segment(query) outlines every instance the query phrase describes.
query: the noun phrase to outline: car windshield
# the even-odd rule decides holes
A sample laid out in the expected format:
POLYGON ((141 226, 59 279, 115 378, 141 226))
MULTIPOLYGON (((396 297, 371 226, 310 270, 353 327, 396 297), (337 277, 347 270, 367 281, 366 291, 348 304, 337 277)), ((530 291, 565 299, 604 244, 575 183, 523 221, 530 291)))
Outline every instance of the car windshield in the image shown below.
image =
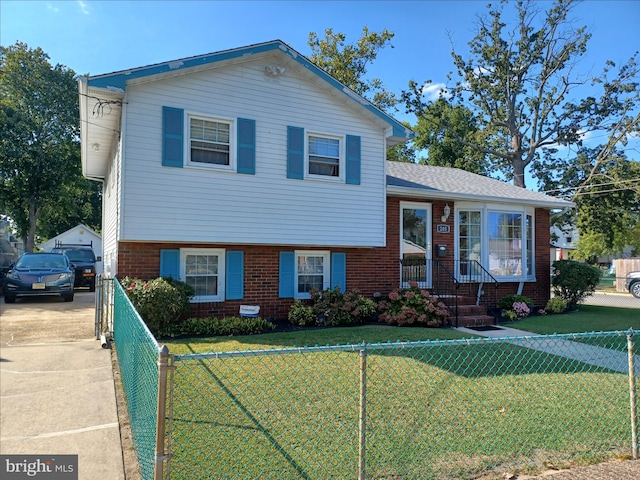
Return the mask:
POLYGON ((16 269, 42 269, 65 268, 67 264, 64 257, 62 255, 44 254, 38 254, 34 255, 23 255, 16 263, 16 269))
POLYGON ((88 249, 71 249, 67 250, 64 250, 65 255, 73 262, 93 262, 94 258, 93 251, 88 249))

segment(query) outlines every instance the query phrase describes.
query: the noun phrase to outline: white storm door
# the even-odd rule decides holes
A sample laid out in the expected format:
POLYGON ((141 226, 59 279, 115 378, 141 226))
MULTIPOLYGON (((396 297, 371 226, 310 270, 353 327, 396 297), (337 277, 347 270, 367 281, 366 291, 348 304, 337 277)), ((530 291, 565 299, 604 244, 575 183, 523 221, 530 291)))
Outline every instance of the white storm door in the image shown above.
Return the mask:
POLYGON ((410 282, 416 282, 420 288, 431 288, 432 267, 431 260, 431 204, 408 202, 401 202, 400 207, 401 233, 400 237, 401 279, 400 283, 402 287, 408 287, 410 282))

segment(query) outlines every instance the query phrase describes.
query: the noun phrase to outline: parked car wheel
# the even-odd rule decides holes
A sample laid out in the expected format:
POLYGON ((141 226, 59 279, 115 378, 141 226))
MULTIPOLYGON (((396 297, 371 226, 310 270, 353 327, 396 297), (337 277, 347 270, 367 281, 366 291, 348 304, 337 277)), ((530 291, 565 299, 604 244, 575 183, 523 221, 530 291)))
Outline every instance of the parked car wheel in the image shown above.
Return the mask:
POLYGON ((635 281, 637 282, 632 283, 629 288, 630 293, 635 297, 640 299, 640 281, 635 281))
POLYGON ((16 299, 16 297, 15 296, 7 295, 5 293, 4 299, 5 303, 9 304, 14 303, 15 303, 16 299))
POLYGON ((95 292, 96 285, 95 278, 94 276, 94 278, 91 282, 89 286, 89 291, 91 292, 95 292))
POLYGON ((73 302, 74 298, 74 295, 72 294, 63 297, 65 302, 73 302))

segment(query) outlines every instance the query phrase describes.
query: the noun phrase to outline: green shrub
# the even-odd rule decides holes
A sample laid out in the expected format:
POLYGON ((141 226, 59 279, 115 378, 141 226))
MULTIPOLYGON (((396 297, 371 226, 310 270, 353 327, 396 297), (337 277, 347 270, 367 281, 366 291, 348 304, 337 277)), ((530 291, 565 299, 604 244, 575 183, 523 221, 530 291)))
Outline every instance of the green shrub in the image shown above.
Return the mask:
POLYGON ((289 322, 293 325, 300 326, 312 326, 316 325, 316 315, 310 305, 307 305, 300 300, 295 300, 290 309, 288 313, 288 318, 289 322))
POLYGON ((439 300, 437 296, 432 295, 426 290, 421 290, 415 282, 409 282, 410 287, 398 289, 390 293, 387 300, 383 301, 378 304, 378 308, 380 312, 379 321, 402 326, 418 326, 437 327, 445 324, 449 315, 447 307, 439 300))
POLYGON ((545 310, 548 313, 563 313, 567 308, 567 301, 559 297, 552 297, 547 303, 545 310))
POLYGON ((357 291, 354 290, 341 293, 339 286, 332 289, 327 289, 321 292, 317 290, 311 290, 311 306, 315 315, 324 325, 329 326, 347 325, 357 323, 363 323, 372 319, 376 310, 376 306, 373 300, 366 298, 357 291))
POLYGON ((559 260, 553 262, 553 274, 551 279, 551 283, 555 295, 563 299, 567 302, 567 310, 574 310, 578 303, 582 302, 585 298, 594 293, 595 289, 599 282, 601 274, 600 270, 596 267, 583 263, 571 260, 559 260))
POLYGON ((146 281, 125 276, 121 283, 132 303, 152 333, 158 337, 174 335, 179 332, 178 325, 179 319, 190 311, 190 300, 195 293, 194 289, 185 283, 171 278, 158 278, 146 281))
POLYGON ((506 295, 499 300, 498 305, 500 309, 508 310, 512 310, 514 303, 522 302, 526 304, 529 308, 533 308, 533 301, 528 297, 523 295, 513 294, 509 294, 511 295, 506 295))
POLYGON ((261 318, 237 317, 225 317, 220 319, 213 317, 203 317, 201 318, 190 318, 184 321, 181 325, 181 333, 184 335, 204 335, 227 336, 258 334, 277 328, 274 324, 261 318))

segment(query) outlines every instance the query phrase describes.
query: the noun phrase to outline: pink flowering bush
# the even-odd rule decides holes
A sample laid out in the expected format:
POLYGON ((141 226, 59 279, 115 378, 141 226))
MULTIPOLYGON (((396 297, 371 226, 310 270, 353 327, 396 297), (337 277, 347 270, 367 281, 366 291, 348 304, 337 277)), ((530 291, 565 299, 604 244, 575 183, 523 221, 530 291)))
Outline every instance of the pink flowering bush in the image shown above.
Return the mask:
POLYGON ((371 299, 365 297, 356 290, 347 291, 342 293, 338 287, 321 291, 315 289, 310 292, 311 298, 310 304, 313 311, 320 323, 326 326, 332 326, 364 323, 372 319, 376 309, 375 304, 371 299))
POLYGON ((445 304, 436 296, 431 294, 426 290, 419 288, 416 282, 409 282, 409 288, 403 288, 392 291, 388 296, 387 300, 380 302, 378 306, 379 314, 378 318, 380 322, 385 322, 389 324, 396 324, 400 326, 415 326, 438 327, 446 324, 449 312, 445 304))
POLYGON ((176 335, 180 329, 178 323, 181 317, 190 311, 190 300, 195 293, 194 289, 185 283, 169 278, 158 278, 150 280, 142 280, 134 278, 126 277, 121 280, 121 284, 135 308, 153 334, 159 337, 176 335))
POLYGON ((517 318, 519 319, 527 317, 529 315, 531 311, 527 304, 524 302, 514 302, 512 309, 516 315, 517 318))

